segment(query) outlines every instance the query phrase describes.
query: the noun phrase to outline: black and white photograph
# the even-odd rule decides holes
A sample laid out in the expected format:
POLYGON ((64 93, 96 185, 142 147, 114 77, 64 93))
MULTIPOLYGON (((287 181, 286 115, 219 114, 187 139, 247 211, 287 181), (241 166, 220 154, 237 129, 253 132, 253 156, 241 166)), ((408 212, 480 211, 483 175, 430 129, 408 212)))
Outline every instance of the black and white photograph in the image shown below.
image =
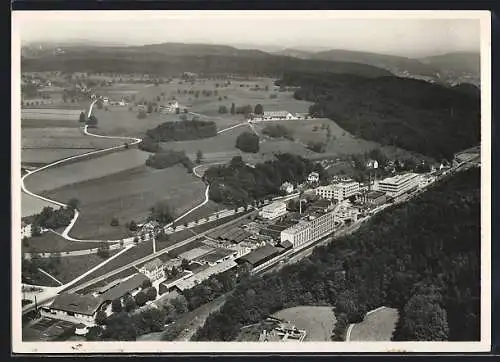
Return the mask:
POLYGON ((490 12, 473 11, 12 11, 12 314, 12 352, 26 353, 319 352, 489 352, 491 343, 491 110, 490 12))

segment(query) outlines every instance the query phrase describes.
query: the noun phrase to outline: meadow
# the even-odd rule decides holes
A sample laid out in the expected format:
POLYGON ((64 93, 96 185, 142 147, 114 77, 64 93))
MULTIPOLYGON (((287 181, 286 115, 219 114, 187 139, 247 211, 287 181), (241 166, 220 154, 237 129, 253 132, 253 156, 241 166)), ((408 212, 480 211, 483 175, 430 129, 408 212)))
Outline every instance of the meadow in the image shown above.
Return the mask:
POLYGON ((386 308, 384 307, 366 316, 363 322, 354 325, 351 332, 350 339, 352 341, 391 341, 399 316, 398 310, 393 308, 386 308))
POLYGON ((176 166, 161 170, 153 169, 143 165, 99 178, 94 178, 55 189, 47 193, 48 197, 58 200, 66 200, 77 196, 81 203, 79 208, 80 216, 71 232, 72 236, 78 238, 92 238, 115 239, 122 238, 132 234, 125 226, 125 223, 134 220, 138 222, 146 219, 152 206, 159 201, 166 201, 177 216, 203 201, 205 186, 200 179, 190 174, 182 166, 176 166), (111 226, 110 222, 114 217, 118 218, 120 226, 111 226))
POLYGON ((69 241, 52 231, 48 231, 39 236, 28 238, 26 243, 22 242, 22 252, 24 253, 28 252, 43 253, 49 252, 51 253, 58 252, 63 253, 69 251, 92 249, 99 247, 99 243, 91 242, 81 242, 69 241))
MULTIPOLYGON (((26 178, 25 185, 30 191, 38 193, 89 180, 97 179, 115 173, 143 165, 149 154, 134 148, 126 150, 110 153, 105 155, 87 159, 80 161, 46 169, 26 178)), ((63 202, 68 200, 57 200, 63 202)), ((74 193, 71 197, 75 197, 74 193)))

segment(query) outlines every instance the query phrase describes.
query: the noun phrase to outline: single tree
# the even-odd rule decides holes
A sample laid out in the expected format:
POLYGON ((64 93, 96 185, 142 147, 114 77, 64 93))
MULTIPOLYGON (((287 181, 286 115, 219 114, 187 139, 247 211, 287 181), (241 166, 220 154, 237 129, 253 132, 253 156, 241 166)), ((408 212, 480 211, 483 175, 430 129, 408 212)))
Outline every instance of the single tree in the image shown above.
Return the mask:
POLYGON ((111 226, 115 227, 119 225, 119 221, 118 218, 114 217, 113 217, 110 223, 111 226))
POLYGON ((123 297, 123 305, 126 312, 130 312, 134 310, 137 306, 134 298, 128 293, 123 297))
POLYGON ((260 104, 258 104, 255 106, 254 113, 257 115, 262 115, 264 113, 263 108, 264 107, 260 104))
POLYGON ((114 299, 112 302, 112 312, 114 313, 118 313, 122 312, 123 309, 121 300, 119 299, 114 299))
POLYGON ((71 198, 68 202, 68 204, 69 208, 74 210, 77 209, 80 204, 80 201, 76 198, 71 198))
POLYGON ((196 154, 196 163, 199 164, 202 162, 203 158, 203 154, 201 150, 198 150, 196 154))
POLYGON ((86 117, 85 112, 82 111, 80 114, 79 118, 79 122, 83 123, 84 122, 86 121, 86 117))
POLYGON ((151 301, 155 300, 157 296, 157 292, 156 288, 152 287, 149 287, 146 291, 146 295, 147 299, 151 301))
POLYGON ((236 108, 235 103, 232 103, 231 106, 230 112, 233 116, 236 112, 236 108))
POLYGON ((150 288, 152 285, 152 283, 150 279, 146 279, 146 281, 145 279, 141 285, 141 288, 144 289, 150 288))
POLYGON ((145 304, 148 300, 147 296, 146 296, 145 292, 141 291, 139 291, 135 296, 134 298, 136 305, 140 307, 145 305, 145 304))
POLYGON ((106 324, 106 322, 107 316, 105 311, 101 309, 97 312, 95 317, 95 321, 97 325, 102 325, 106 324))

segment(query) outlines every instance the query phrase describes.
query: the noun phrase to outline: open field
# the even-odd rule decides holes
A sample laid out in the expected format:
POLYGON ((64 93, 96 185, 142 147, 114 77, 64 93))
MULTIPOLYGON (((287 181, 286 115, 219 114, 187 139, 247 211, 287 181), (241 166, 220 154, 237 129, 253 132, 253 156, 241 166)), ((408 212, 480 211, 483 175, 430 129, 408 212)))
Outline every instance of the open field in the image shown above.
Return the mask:
POLYGON ((299 306, 285 309, 273 314, 274 317, 286 320, 295 325, 299 329, 307 330, 307 334, 304 341, 331 341, 332 332, 336 322, 336 319, 332 307, 328 306, 299 306))
POLYGON ((117 136, 122 136, 141 137, 145 134, 146 130, 153 128, 164 122, 169 121, 179 120, 178 115, 172 114, 165 115, 158 113, 153 113, 142 119, 137 118, 138 111, 136 110, 129 111, 128 107, 113 106, 109 106, 109 110, 93 108, 93 113, 98 120, 98 127, 94 132, 98 134, 117 136))
MULTIPOLYGON (((126 150, 110 153, 105 155, 47 169, 28 177, 25 181, 26 186, 29 190, 37 193, 56 189, 68 185, 94 179, 99 178, 143 165, 149 154, 134 148, 126 150)), ((68 200, 57 200, 63 202, 68 200)), ((75 197, 74 193, 70 198, 75 197)))
MULTIPOLYGON (((55 266, 55 270, 51 272, 51 275, 64 284, 65 284, 73 280, 89 270, 95 267, 106 260, 106 258, 102 258, 95 254, 88 254, 90 255, 75 256, 61 257, 59 262, 55 266)), ((109 252, 110 258, 120 250, 113 250, 109 252)))
POLYGON ((41 212, 44 207, 49 206, 54 208, 58 208, 59 206, 37 198, 27 194, 19 190, 21 193, 21 217, 25 217, 33 215, 41 212))
POLYGON ((74 148, 72 149, 87 148, 100 149, 115 146, 123 143, 122 141, 118 140, 93 137, 85 135, 81 129, 76 127, 48 127, 46 128, 23 128, 21 134, 21 144, 23 149, 31 149, 36 148, 40 149, 47 148, 74 148))
POLYGON ((176 216, 204 201, 205 186, 200 179, 189 173, 182 166, 175 166, 161 170, 154 169, 142 165, 135 168, 103 177, 72 184, 47 192, 48 197, 57 200, 68 200, 76 195, 80 201, 80 216, 71 232, 72 236, 78 238, 95 238, 114 239, 132 235, 125 226, 126 222, 133 220, 142 221, 149 215, 150 208, 158 201, 166 201, 176 216), (117 217, 121 225, 114 227, 110 226, 110 222, 113 217, 117 217))
POLYGON ((352 341, 391 341, 399 316, 398 310, 393 308, 386 308, 384 307, 366 316, 364 321, 354 325, 351 332, 350 339, 352 341))
POLYGON ((341 128, 334 122, 328 119, 310 119, 308 120, 284 120, 269 122, 264 122, 256 123, 254 126, 260 134, 265 126, 273 124, 275 125, 279 124, 290 130, 294 139, 301 143, 306 144, 311 141, 327 143, 327 149, 324 155, 333 156, 343 154, 356 154, 366 152, 378 146, 375 142, 366 141, 361 139, 357 139, 341 128), (329 126, 331 135, 330 141, 327 142, 327 126, 329 126))
POLYGON ((55 109, 45 108, 40 109, 32 108, 21 109, 21 119, 38 120, 66 120, 69 122, 78 122, 80 113, 85 111, 85 108, 77 109, 63 109, 53 108, 55 109))
POLYGON ((21 154, 21 162, 24 164, 35 164, 39 165, 54 162, 61 159, 66 158, 93 151, 96 149, 92 148, 57 148, 53 149, 37 148, 30 149, 22 149, 21 154))
POLYGON ((48 231, 39 236, 35 237, 28 238, 27 246, 23 241, 22 248, 22 252, 34 252, 38 253, 53 252, 61 252, 80 250, 91 249, 99 247, 99 243, 89 242, 76 242, 67 240, 52 231, 48 231))
POLYGON ((37 272, 36 274, 32 274, 29 278, 22 276, 22 282, 27 284, 34 285, 50 287, 58 287, 61 285, 45 274, 41 272, 37 272))

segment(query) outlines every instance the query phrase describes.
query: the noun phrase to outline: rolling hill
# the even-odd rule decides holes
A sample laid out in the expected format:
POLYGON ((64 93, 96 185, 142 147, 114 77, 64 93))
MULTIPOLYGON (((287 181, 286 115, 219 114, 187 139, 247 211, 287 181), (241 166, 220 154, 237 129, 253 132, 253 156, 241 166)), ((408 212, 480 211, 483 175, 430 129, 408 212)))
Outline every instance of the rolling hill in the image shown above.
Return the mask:
POLYGON ((364 64, 344 62, 334 62, 326 60, 308 60, 285 56, 273 55, 257 50, 247 49, 243 50, 228 46, 214 45, 190 44, 165 43, 152 45, 123 47, 71 47, 63 48, 64 53, 58 54, 45 54, 39 57, 31 58, 22 57, 21 66, 23 71, 51 71, 55 70, 74 71, 141 73, 174 76, 186 71, 202 74, 238 74, 268 76, 279 76, 286 71, 310 71, 354 74, 366 77, 374 77, 390 75, 387 70, 364 64))

